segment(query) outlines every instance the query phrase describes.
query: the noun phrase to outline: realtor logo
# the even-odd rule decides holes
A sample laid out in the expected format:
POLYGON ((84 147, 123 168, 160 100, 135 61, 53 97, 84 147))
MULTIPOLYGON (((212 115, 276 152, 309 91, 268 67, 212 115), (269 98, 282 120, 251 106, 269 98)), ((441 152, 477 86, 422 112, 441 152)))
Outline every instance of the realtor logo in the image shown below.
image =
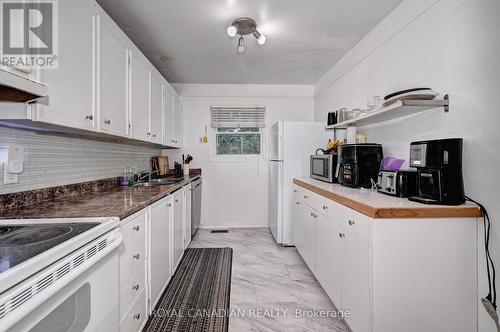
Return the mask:
POLYGON ((12 0, 0 0, 1 8, 1 17, 2 21, 1 28, 1 64, 7 66, 17 68, 31 68, 35 67, 44 68, 57 68, 57 32, 58 28, 57 23, 57 0, 40 0, 36 1, 12 0))

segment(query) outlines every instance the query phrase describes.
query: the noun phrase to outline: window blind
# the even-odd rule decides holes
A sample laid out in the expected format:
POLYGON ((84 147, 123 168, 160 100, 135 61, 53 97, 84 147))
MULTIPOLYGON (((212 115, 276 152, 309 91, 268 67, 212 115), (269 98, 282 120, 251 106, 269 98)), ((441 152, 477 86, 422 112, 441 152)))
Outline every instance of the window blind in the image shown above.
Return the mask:
POLYGON ((261 128, 265 127, 265 114, 266 108, 262 106, 254 107, 229 107, 211 106, 211 127, 216 128, 234 128, 232 127, 241 128, 256 127, 261 128))

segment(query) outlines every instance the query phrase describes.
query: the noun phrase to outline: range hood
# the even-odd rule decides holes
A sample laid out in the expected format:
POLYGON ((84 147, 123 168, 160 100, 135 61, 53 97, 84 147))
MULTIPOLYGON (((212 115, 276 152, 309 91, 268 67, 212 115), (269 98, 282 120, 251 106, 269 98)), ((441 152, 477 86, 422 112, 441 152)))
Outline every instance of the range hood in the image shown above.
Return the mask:
POLYGON ((46 97, 48 94, 48 89, 45 85, 0 69, 0 102, 29 102, 41 97, 46 97))

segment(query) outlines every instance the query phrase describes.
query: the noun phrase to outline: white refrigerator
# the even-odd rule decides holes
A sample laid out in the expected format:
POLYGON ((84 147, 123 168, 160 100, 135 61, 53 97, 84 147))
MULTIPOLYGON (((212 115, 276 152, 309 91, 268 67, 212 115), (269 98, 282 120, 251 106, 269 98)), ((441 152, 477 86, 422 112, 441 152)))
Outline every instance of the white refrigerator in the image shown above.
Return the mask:
POLYGON ((319 122, 308 122, 278 121, 269 129, 269 211, 268 220, 270 229, 277 243, 286 246, 294 245, 292 220, 293 206, 293 177, 308 177, 310 173, 310 157, 319 148, 325 148, 329 138, 334 134, 325 132, 325 123, 319 122))

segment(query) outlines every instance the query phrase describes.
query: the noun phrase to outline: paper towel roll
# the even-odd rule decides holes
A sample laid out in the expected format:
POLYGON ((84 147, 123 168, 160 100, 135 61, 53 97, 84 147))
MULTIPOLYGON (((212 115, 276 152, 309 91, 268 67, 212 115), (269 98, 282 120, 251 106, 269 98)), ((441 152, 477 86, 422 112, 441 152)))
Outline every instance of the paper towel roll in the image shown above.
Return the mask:
POLYGON ((347 144, 355 144, 356 142, 356 134, 357 132, 356 127, 348 127, 347 130, 347 144))

